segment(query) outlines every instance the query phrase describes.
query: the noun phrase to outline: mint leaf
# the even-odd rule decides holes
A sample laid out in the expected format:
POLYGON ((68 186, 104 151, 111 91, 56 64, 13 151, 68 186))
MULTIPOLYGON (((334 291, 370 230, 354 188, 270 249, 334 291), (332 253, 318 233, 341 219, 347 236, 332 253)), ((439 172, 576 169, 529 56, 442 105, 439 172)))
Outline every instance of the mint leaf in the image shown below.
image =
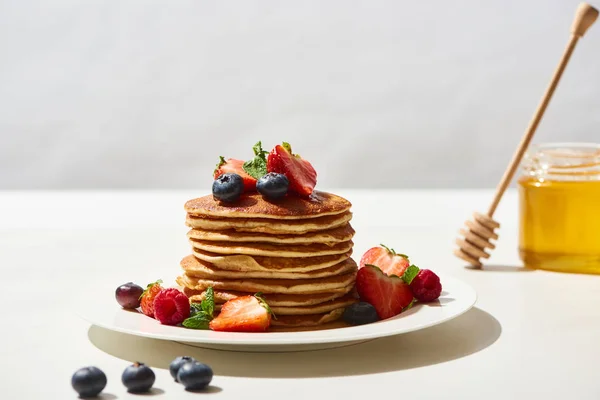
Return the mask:
POLYGON ((191 317, 190 317, 183 321, 182 325, 187 328, 194 329, 209 329, 209 324, 211 320, 205 313, 199 313, 191 317))
POLYGON ((201 308, 204 313, 209 317, 212 319, 214 312, 214 292, 212 287, 210 287, 206 290, 205 294, 205 298, 202 300, 201 304, 201 308))
POLYGON ((223 156, 219 156, 219 161, 216 165, 215 170, 214 168, 213 174, 216 174, 218 170, 222 165, 226 164, 226 161, 224 157, 223 156))
POLYGON ((420 270, 417 266, 413 265, 412 265, 407 268, 402 276, 402 280, 403 279, 405 283, 410 284, 415 277, 416 277, 420 270))
POLYGON ((256 179, 258 179, 267 174, 267 162, 266 157, 267 151, 263 150, 261 140, 253 146, 253 150, 256 157, 243 163, 243 170, 250 175, 256 179))
POLYGON ((196 315, 197 314, 202 313, 204 312, 202 308, 201 303, 191 303, 190 306, 190 316, 192 317, 196 315))

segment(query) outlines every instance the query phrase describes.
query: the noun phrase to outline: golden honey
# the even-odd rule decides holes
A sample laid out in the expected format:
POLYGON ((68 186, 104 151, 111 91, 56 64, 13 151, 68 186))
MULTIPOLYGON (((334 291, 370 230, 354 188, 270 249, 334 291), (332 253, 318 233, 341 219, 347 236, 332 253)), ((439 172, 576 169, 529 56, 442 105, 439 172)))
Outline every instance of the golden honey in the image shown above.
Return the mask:
POLYGON ((523 164, 524 175, 518 180, 520 211, 520 228, 519 249, 521 258, 527 267, 565 272, 600 274, 600 145, 590 144, 550 144, 537 147, 525 157, 523 164))

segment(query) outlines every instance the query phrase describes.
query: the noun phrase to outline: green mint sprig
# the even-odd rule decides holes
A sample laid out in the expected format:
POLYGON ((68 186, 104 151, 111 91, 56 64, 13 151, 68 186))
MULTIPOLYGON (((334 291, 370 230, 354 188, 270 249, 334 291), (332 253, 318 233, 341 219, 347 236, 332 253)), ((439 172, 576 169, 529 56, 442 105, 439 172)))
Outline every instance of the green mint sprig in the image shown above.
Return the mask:
POLYGON ((182 325, 187 328, 194 329, 202 329, 204 330, 209 329, 209 322, 213 319, 214 309, 214 291, 212 287, 210 287, 206 290, 204 299, 199 303, 191 303, 190 317, 183 321, 182 325))
POLYGON ((250 175, 256 179, 258 179, 267 174, 267 161, 266 156, 268 153, 267 151, 263 150, 261 141, 259 141, 253 146, 253 150, 255 155, 253 159, 244 162, 243 166, 243 170, 250 175))

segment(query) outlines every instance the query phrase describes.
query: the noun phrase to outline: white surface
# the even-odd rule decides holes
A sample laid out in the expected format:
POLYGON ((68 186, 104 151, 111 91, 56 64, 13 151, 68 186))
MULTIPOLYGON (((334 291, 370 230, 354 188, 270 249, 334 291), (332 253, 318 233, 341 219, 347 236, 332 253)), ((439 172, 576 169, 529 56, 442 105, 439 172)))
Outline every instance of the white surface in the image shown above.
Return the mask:
MULTIPOLYGON (((116 304, 113 293, 115 285, 95 288, 93 292, 89 291, 82 296, 93 296, 96 300, 91 304, 84 304, 77 309, 77 314, 90 323, 114 331, 149 338, 189 343, 193 343, 200 347, 237 351, 274 352, 307 350, 340 347, 366 340, 377 339, 420 330, 443 323, 459 316, 471 309, 476 300, 476 292, 468 285, 452 277, 440 276, 444 292, 436 302, 417 305, 393 318, 366 325, 333 329, 298 332, 272 332, 258 333, 215 332, 207 330, 195 330, 163 325, 139 312, 124 310, 116 304)), ((167 286, 175 286, 173 278, 167 286)))
MULTIPOLYGON (((546 87, 568 39, 571 22, 579 0, 427 1, 391 0, 356 1, 336 0, 236 0, 224 2, 189 0, 51 0, 0 1, 0 188, 192 188, 211 183, 209 173, 220 155, 242 158, 251 156, 251 146, 260 138, 270 147, 284 139, 315 164, 323 185, 345 187, 491 187, 499 180, 546 87)), ((581 39, 537 134, 536 141, 597 141, 600 123, 600 50, 600 28, 598 23, 581 39)))
POLYGON ((156 387, 165 392, 161 397, 175 400, 201 398, 200 394, 186 393, 170 379, 166 366, 176 355, 189 354, 211 365, 215 372, 213 393, 206 398, 326 399, 404 398, 409 399, 599 399, 598 368, 600 357, 600 277, 520 270, 516 249, 516 201, 512 192, 502 202, 496 218, 503 224, 497 249, 484 271, 467 270, 451 254, 456 231, 473 211, 485 209, 492 193, 475 191, 385 192, 343 190, 337 192, 354 202, 357 255, 375 243, 384 242, 411 256, 416 264, 456 276, 473 286, 479 295, 476 307, 460 317, 436 327, 340 349, 302 353, 276 354, 254 354, 204 350, 152 339, 145 339, 92 328, 74 314, 73 294, 84 288, 116 285, 131 280, 151 280, 177 272, 179 260, 189 251, 185 235, 183 203, 199 192, 45 193, 0 193, 0 252, 2 320, 0 378, 1 399, 76 399, 69 380, 76 368, 95 364, 108 374, 107 399, 137 399, 125 392, 119 376, 129 362, 137 360, 149 363, 157 374, 156 387))

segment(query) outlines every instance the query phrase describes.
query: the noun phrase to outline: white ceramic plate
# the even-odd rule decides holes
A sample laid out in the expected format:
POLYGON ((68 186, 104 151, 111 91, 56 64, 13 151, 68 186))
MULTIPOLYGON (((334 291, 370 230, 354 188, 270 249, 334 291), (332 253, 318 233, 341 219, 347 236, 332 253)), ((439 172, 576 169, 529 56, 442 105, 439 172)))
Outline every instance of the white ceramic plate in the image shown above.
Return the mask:
POLYGON ((104 290, 96 296, 89 297, 97 300, 93 302, 82 302, 87 305, 77 313, 92 324, 111 330, 144 337, 180 342, 199 347, 238 351, 271 352, 312 350, 339 347, 393 335, 401 334, 422 329, 448 321, 468 311, 476 303, 476 292, 469 285, 452 277, 440 276, 443 287, 442 295, 437 302, 417 305, 396 317, 366 325, 321 330, 294 332, 239 333, 217 332, 162 325, 157 321, 140 313, 121 309, 114 299, 114 289, 104 290))

